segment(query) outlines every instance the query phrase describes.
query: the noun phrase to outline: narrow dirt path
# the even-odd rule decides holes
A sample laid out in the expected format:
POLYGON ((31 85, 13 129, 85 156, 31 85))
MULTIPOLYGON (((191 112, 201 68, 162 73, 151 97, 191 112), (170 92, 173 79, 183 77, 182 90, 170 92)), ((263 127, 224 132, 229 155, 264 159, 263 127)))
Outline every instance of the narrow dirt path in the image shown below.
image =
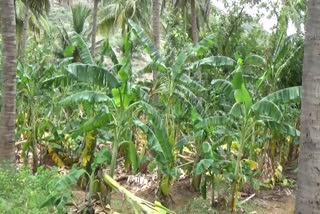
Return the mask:
POLYGON ((256 212, 252 212, 252 214, 256 213, 257 214, 294 214, 295 208, 295 192, 288 189, 280 189, 275 191, 264 193, 260 196, 253 200, 257 207, 257 211, 256 212))
POLYGON ((269 200, 270 201, 266 201, 262 202, 266 205, 264 205, 265 209, 265 214, 294 214, 295 208, 295 196, 287 196, 277 201, 269 200))

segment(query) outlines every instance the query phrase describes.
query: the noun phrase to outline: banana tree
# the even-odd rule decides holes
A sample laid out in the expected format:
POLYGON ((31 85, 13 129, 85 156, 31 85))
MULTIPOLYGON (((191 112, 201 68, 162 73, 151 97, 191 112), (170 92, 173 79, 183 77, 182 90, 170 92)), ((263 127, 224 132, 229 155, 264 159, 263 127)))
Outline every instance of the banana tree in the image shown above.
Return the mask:
MULTIPOLYGON (((43 153, 40 157, 38 154, 38 150, 42 151, 45 147, 53 145, 48 144, 47 134, 49 129, 48 124, 55 124, 58 126, 57 118, 61 119, 60 121, 65 120, 60 116, 58 102, 59 97, 64 93, 64 90, 57 90, 52 88, 56 83, 53 77, 58 71, 53 66, 31 65, 23 64, 18 64, 17 69, 18 73, 17 77, 18 105, 18 116, 17 127, 20 140, 17 144, 18 149, 21 145, 22 151, 22 156, 27 163, 28 152, 32 151, 33 163, 33 172, 36 172, 37 168, 44 160, 43 153), (55 93, 51 94, 53 90, 55 93)), ((63 85, 63 80, 58 83, 66 87, 64 89, 68 89, 67 85, 63 85)))
POLYGON ((197 56, 203 55, 204 52, 208 51, 212 44, 212 36, 207 37, 200 41, 197 47, 188 46, 179 52, 174 60, 165 58, 154 46, 151 40, 141 28, 131 20, 129 20, 129 24, 133 32, 144 49, 150 56, 153 61, 143 69, 134 74, 133 79, 138 81, 140 76, 146 73, 150 73, 154 70, 157 70, 159 74, 155 87, 150 89, 151 96, 160 95, 160 103, 165 108, 166 123, 169 130, 173 130, 169 127, 174 127, 175 123, 173 118, 175 117, 174 112, 175 102, 177 99, 181 100, 184 104, 195 107, 198 111, 202 113, 204 109, 205 98, 207 97, 207 89, 188 75, 190 72, 195 73, 197 69, 208 68, 218 68, 222 67, 233 66, 236 64, 234 60, 228 57, 220 56, 212 56, 198 60, 197 56))
POLYGON ((297 59, 303 50, 303 44, 299 42, 299 35, 293 35, 286 37, 286 33, 283 33, 278 40, 274 51, 269 59, 256 55, 252 55, 248 56, 248 60, 254 63, 256 67, 260 69, 264 72, 257 82, 257 89, 264 85, 267 86, 267 94, 277 89, 280 82, 284 75, 290 75, 287 73, 289 69, 291 64, 297 59))
MULTIPOLYGON (((140 159, 138 158, 136 149, 133 140, 133 120, 138 117, 141 100, 149 100, 147 93, 134 83, 130 82, 131 76, 131 43, 129 34, 125 40, 125 56, 120 60, 116 57, 108 43, 104 44, 102 53, 110 56, 115 65, 108 71, 102 67, 103 57, 98 61, 98 64, 94 64, 88 48, 80 48, 80 56, 87 64, 81 64, 77 63, 66 66, 68 73, 80 82, 88 83, 82 87, 83 91, 70 95, 60 103, 64 105, 80 104, 82 103, 86 111, 87 117, 81 124, 70 131, 74 137, 85 134, 86 135, 85 142, 90 142, 90 139, 96 138, 99 130, 111 131, 112 135, 112 155, 109 175, 113 178, 115 171, 117 158, 120 145, 125 151, 125 166, 129 169, 132 165, 132 170, 135 174, 138 171, 140 159)), ((95 143, 85 143, 90 146, 92 150, 84 148, 83 155, 90 156, 94 153, 95 143)))
POLYGON ((151 93, 151 96, 160 96, 160 104, 163 110, 165 127, 170 140, 171 147, 175 148, 175 144, 182 138, 177 134, 184 131, 179 126, 177 120, 178 116, 176 111, 177 103, 177 99, 185 105, 196 108, 202 115, 204 111, 205 98, 207 97, 207 90, 199 83, 190 77, 189 73, 193 73, 204 68, 217 68, 231 66, 235 66, 235 61, 230 58, 222 56, 210 56, 199 60, 195 60, 201 55, 209 49, 212 44, 212 35, 200 41, 197 47, 188 46, 178 53, 174 60, 170 59, 166 60, 165 57, 160 54, 146 34, 140 27, 130 20, 129 23, 134 33, 146 52, 150 55, 152 62, 144 69, 136 73, 133 77, 138 77, 142 74, 147 73, 151 73, 153 69, 158 71, 159 79, 158 77, 154 88, 150 89, 151 93))
MULTIPOLYGON (((196 152, 194 164, 193 168, 194 168, 192 180, 192 185, 195 190, 198 191, 200 190, 200 184, 204 181, 201 177, 206 174, 200 173, 195 173, 195 169, 200 161, 204 158, 203 147, 203 142, 215 142, 216 146, 221 144, 221 142, 215 141, 216 135, 215 133, 218 129, 227 127, 230 122, 229 121, 228 117, 222 115, 211 116, 207 116, 210 114, 210 110, 205 112, 202 117, 194 108, 191 113, 192 124, 194 135, 193 139, 196 152)), ((227 136, 229 134, 223 131, 224 135, 221 139, 227 136)), ((223 141, 224 144, 227 141, 223 141)))
POLYGON ((172 185, 174 181, 178 176, 178 171, 175 166, 176 158, 174 147, 174 142, 172 138, 170 138, 170 134, 167 130, 164 118, 150 105, 146 103, 143 103, 145 113, 147 114, 148 119, 148 123, 146 124, 139 120, 134 121, 135 125, 141 129, 147 136, 148 140, 148 146, 153 153, 157 165, 159 170, 158 175, 159 182, 158 195, 161 200, 165 202, 168 198, 170 191, 172 185))
POLYGON ((237 130, 238 136, 239 148, 237 152, 232 190, 231 207, 234 213, 236 206, 236 194, 241 183, 241 162, 243 161, 243 157, 245 153, 245 148, 250 142, 254 144, 255 134, 255 128, 258 123, 266 128, 277 128, 282 130, 285 135, 297 135, 300 133, 285 122, 283 116, 280 105, 293 101, 298 101, 301 96, 301 91, 300 87, 294 87, 281 90, 273 93, 255 102, 253 101, 252 96, 247 89, 244 80, 242 66, 240 62, 233 75, 232 83, 225 80, 214 80, 212 84, 214 88, 224 91, 228 94, 233 93, 235 102, 230 111, 229 116, 232 118, 236 119, 237 130))
POLYGON ((204 199, 206 199, 207 195, 207 184, 210 183, 211 185, 211 206, 213 209, 216 205, 215 200, 215 186, 216 180, 215 182, 215 177, 222 174, 222 175, 226 174, 226 168, 230 166, 231 162, 225 159, 224 156, 223 151, 218 149, 214 149, 211 145, 210 143, 205 141, 202 145, 202 149, 203 157, 195 166, 193 172, 194 175, 204 175, 204 178, 201 187, 201 192, 204 199))

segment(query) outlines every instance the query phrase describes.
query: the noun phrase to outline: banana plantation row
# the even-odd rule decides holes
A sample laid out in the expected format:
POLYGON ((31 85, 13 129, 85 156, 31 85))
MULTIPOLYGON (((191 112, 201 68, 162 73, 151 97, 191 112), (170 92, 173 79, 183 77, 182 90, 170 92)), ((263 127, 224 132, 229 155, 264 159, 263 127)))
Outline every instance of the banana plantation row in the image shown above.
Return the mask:
MULTIPOLYGON (((86 205, 80 209, 82 213, 94 213, 95 203, 98 199, 105 205, 112 203, 113 191, 120 192, 128 201, 136 213, 175 213, 164 207, 171 205, 175 199, 171 197, 172 186, 183 175, 189 179, 192 189, 210 201, 212 209, 218 208, 218 199, 222 197, 227 201, 222 209, 236 212, 242 192, 259 192, 261 188, 272 188, 279 184, 283 186, 293 186, 295 181, 285 177, 284 170, 287 165, 296 162, 299 151, 302 61, 303 57, 304 33, 301 29, 306 12, 306 2, 295 0, 287 4, 274 1, 271 5, 274 11, 262 3, 262 7, 277 15, 277 23, 271 32, 266 31, 260 21, 261 17, 255 17, 246 12, 246 7, 255 7, 260 3, 247 3, 224 1, 226 11, 220 10, 209 1, 189 1, 174 1, 95 1, 91 9, 86 2, 78 3, 69 2, 70 7, 60 2, 50 2, 54 5, 49 13, 50 1, 17 0, 15 5, 12 0, 2 4, 2 78, 13 80, 3 82, 2 99, 1 136, 7 136, 0 141, 0 161, 17 162, 31 167, 34 174, 44 166, 68 169, 68 173, 52 182, 53 188, 39 207, 48 208, 49 212, 68 213, 74 198, 71 190, 76 185, 86 192, 86 205), (138 197, 127 190, 117 182, 118 175, 117 166, 122 163, 127 174, 157 174, 156 202, 152 203, 138 197), (18 59, 16 64, 15 45, 11 40, 17 36, 18 59), (289 35, 288 31, 293 22, 297 33, 289 35), (218 185, 226 185, 224 192, 218 191, 218 185), (18 26, 9 26, 14 22, 18 26)), ((0 186, 0 209, 2 199, 0 186)))

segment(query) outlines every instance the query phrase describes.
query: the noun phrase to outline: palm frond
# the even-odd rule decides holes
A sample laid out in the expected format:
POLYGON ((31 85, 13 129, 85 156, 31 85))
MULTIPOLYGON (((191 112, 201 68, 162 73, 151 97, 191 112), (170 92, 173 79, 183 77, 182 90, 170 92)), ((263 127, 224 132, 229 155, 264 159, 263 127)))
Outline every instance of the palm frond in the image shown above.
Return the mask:
POLYGON ((74 29, 76 33, 80 34, 82 33, 84 28, 85 22, 90 15, 91 13, 90 7, 89 9, 86 5, 79 3, 78 3, 71 8, 72 12, 73 25, 73 29, 74 29))

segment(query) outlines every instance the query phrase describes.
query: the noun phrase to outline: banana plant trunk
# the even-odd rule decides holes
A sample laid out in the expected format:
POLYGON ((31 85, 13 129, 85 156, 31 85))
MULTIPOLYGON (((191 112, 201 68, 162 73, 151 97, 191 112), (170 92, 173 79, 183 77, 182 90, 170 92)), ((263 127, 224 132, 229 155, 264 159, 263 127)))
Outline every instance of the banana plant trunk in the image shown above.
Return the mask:
POLYGON ((215 208, 216 205, 215 200, 215 176, 213 173, 211 176, 211 208, 215 208))
MULTIPOLYGON (((202 177, 202 174, 198 174, 200 175, 193 175, 192 180, 192 187, 194 191, 199 192, 200 190, 201 181, 202 177)), ((195 167, 201 159, 200 155, 199 155, 201 151, 200 150, 198 147, 197 152, 197 154, 195 159, 194 166, 195 167)), ((196 146, 199 147, 202 147, 199 145, 200 143, 196 146)))
POLYGON ((98 7, 98 1, 100 0, 94 0, 93 15, 92 31, 91 48, 91 53, 93 60, 95 60, 95 56, 96 42, 97 25, 97 21, 98 7))
POLYGON ((15 11, 15 7, 14 0, 1 1, 2 35, 2 92, 2 100, 0 132, 0 162, 6 162, 14 164, 15 160, 15 131, 16 109, 16 28, 15 11))
POLYGON ((295 214, 314 213, 319 213, 320 205, 320 141, 320 107, 320 74, 319 70, 320 66, 320 36, 319 32, 320 26, 319 18, 320 14, 320 1, 310 0, 308 3, 308 9, 306 27, 305 43, 304 52, 303 79, 302 83, 303 87, 301 122, 301 129, 300 144, 301 148, 299 156, 299 169, 297 177, 297 193, 295 214))
POLYGON ((236 209, 237 193, 238 191, 241 178, 241 162, 243 154, 245 144, 247 137, 247 133, 249 129, 246 117, 242 119, 244 120, 243 121, 242 125, 241 130, 239 130, 240 137, 239 141, 240 141, 239 149, 237 153, 237 156, 235 169, 234 176, 234 180, 232 184, 231 193, 231 214, 235 213, 236 209))
POLYGON ((28 36, 28 25, 30 13, 29 10, 29 1, 27 0, 25 4, 25 12, 23 20, 23 30, 21 40, 19 46, 18 52, 18 56, 23 63, 24 58, 25 50, 27 44, 28 36))

